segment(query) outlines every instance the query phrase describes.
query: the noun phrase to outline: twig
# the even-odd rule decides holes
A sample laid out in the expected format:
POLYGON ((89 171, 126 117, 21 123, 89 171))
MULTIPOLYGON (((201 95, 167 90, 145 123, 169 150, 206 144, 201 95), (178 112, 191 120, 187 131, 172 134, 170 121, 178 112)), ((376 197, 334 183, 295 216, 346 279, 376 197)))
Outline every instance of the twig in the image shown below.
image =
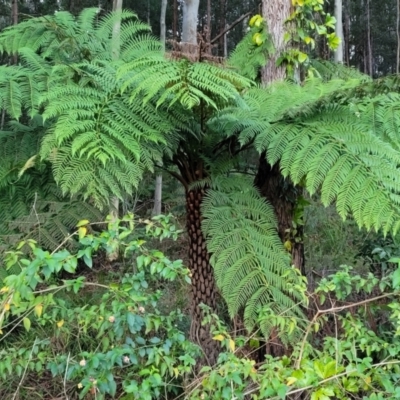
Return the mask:
POLYGON ((12 400, 15 400, 18 394, 23 382, 25 378, 28 367, 30 362, 32 358, 34 348, 36 344, 37 338, 35 338, 29 357, 29 358, 26 364, 23 375, 22 376, 17 388, 13 396, 12 400))
POLYGON ((307 327, 301 346, 298 359, 295 364, 295 368, 299 370, 301 361, 304 351, 306 341, 312 327, 316 321, 321 315, 325 314, 339 312, 351 308, 356 307, 376 301, 385 298, 398 294, 399 293, 388 293, 383 295, 368 299, 363 300, 359 302, 353 303, 346 305, 334 307, 327 309, 322 310, 318 310, 312 320, 307 327))
POLYGON ((244 19, 252 14, 252 12, 249 12, 241 16, 237 19, 223 31, 216 36, 216 37, 212 39, 210 43, 213 44, 217 41, 224 35, 229 31, 232 29, 244 19))
POLYGON ((70 353, 69 351, 66 363, 66 367, 63 382, 63 387, 65 398, 65 400, 69 400, 69 399, 66 388, 66 381, 68 369, 70 357, 70 353))

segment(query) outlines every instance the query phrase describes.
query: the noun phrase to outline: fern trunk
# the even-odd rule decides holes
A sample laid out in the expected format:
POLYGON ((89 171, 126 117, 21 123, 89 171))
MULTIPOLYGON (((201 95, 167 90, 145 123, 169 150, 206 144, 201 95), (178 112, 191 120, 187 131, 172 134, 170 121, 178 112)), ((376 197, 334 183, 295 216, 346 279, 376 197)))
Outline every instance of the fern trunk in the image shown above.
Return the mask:
POLYGON ((204 356, 199 365, 214 365, 217 359, 220 350, 219 343, 212 339, 209 325, 202 325, 203 314, 199 306, 202 303, 209 306, 213 312, 216 307, 216 286, 212 268, 209 261, 209 255, 206 246, 206 242, 201 229, 201 212, 200 208, 204 193, 204 189, 198 189, 194 190, 188 190, 186 194, 187 218, 187 226, 189 241, 189 266, 192 276, 192 285, 191 314, 192 320, 190 334, 191 340, 201 346, 204 356))
POLYGON ((305 275, 305 270, 304 266, 305 262, 304 254, 303 233, 303 226, 298 224, 294 227, 293 222, 295 218, 296 207, 300 189, 296 187, 287 179, 283 178, 278 164, 272 166, 266 161, 265 153, 261 155, 257 174, 255 180, 255 184, 259 189, 261 193, 270 203, 274 208, 278 223, 278 233, 282 241, 291 252, 292 258, 292 263, 305 275), (294 236, 294 228, 297 229, 294 236))

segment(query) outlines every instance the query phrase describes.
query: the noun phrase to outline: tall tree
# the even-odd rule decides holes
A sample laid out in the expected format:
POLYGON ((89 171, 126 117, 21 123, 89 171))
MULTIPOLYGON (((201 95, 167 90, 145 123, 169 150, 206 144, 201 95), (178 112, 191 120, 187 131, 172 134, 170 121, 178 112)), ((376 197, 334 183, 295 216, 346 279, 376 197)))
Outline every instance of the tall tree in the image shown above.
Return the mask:
MULTIPOLYGON (((120 49, 121 45, 120 40, 121 21, 118 18, 114 23, 112 33, 112 60, 118 60, 120 56, 120 49)), ((111 206, 110 213, 112 220, 115 221, 118 219, 119 215, 120 201, 117 196, 112 196, 110 202, 111 206)), ((113 0, 113 12, 121 14, 122 8, 123 0, 113 0)), ((113 252, 108 253, 108 260, 113 261, 118 258, 119 249, 117 247, 113 252)))
POLYGON ((198 15, 200 0, 185 0, 182 6, 183 12, 182 31, 181 38, 181 42, 196 46, 197 44, 197 35, 198 15))
MULTIPOLYGON (((162 210, 162 186, 163 182, 162 179, 162 174, 158 173, 155 180, 154 202, 152 214, 157 215, 161 214, 162 210)), ((167 0, 162 0, 161 6, 160 23, 160 40, 165 52, 166 40, 166 18, 167 0)))
POLYGON ((284 79, 286 75, 286 68, 284 64, 277 65, 277 59, 289 48, 284 38, 285 28, 285 22, 290 15, 291 9, 291 0, 284 0, 272 1, 264 0, 262 3, 262 14, 266 22, 268 31, 269 31, 276 52, 270 58, 266 66, 262 70, 262 82, 265 84, 284 79))
POLYGON ((336 34, 340 40, 338 47, 335 52, 335 62, 342 63, 343 63, 343 47, 344 39, 343 32, 342 11, 343 9, 342 0, 335 0, 335 7, 336 29, 336 34))

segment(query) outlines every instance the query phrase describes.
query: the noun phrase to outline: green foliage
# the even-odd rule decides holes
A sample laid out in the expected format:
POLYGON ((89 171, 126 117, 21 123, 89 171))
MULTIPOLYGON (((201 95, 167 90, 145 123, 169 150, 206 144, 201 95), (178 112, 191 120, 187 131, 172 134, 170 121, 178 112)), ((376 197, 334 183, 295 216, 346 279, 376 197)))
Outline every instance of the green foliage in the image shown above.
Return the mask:
POLYGON ((132 104, 128 95, 120 95, 115 74, 118 62, 112 63, 114 49, 119 46, 120 59, 132 58, 138 50, 145 52, 161 46, 148 33, 149 27, 137 21, 134 13, 125 11, 108 15, 98 20, 98 9, 85 9, 77 19, 66 12, 59 12, 53 16, 30 19, 6 30, 0 36, 0 46, 3 52, 20 54, 23 67, 7 66, 0 75, 0 81, 7 85, 2 104, 11 117, 18 118, 24 109, 32 116, 40 107, 46 120, 54 123, 51 129, 47 129, 40 150, 41 158, 51 162, 55 180, 65 195, 83 193, 85 199, 91 198, 97 207, 104 206, 111 193, 121 198, 125 193, 131 193, 138 184, 145 169, 152 168, 154 160, 160 159, 162 150, 157 144, 165 141, 164 134, 172 129, 164 114, 156 113, 152 105, 143 106, 141 99, 132 104), (112 33, 115 22, 122 21, 118 44, 112 33))
POLYGON ((298 49, 302 46, 307 46, 311 49, 315 48, 316 38, 323 37, 326 41, 328 48, 335 50, 338 46, 340 42, 340 38, 334 33, 336 20, 333 16, 325 12, 323 7, 325 0, 292 0, 293 11, 286 22, 288 29, 284 36, 285 42, 291 42, 293 47, 279 57, 277 63, 287 62, 288 66, 289 72, 293 72, 293 68, 297 68, 301 64, 306 63, 309 59, 308 54, 298 49))
POLYGON ((249 31, 233 50, 227 62, 228 67, 232 67, 244 76, 250 79, 255 80, 261 68, 266 65, 268 58, 274 51, 273 45, 265 23, 260 15, 252 16, 250 23, 251 27, 249 31))
MULTIPOLYGON (((260 321, 266 335, 277 325, 284 334, 293 329, 300 312, 295 305, 301 298, 302 282, 288 264, 288 257, 278 239, 272 211, 255 190, 240 177, 240 183, 232 180, 232 161, 240 151, 250 146, 260 154, 265 154, 270 164, 280 163, 282 174, 312 193, 320 192, 324 206, 334 202, 343 219, 351 213, 358 225, 396 231, 399 226, 399 153, 395 148, 397 122, 389 112, 396 108, 397 96, 385 94, 378 99, 361 101, 351 97, 362 79, 320 81, 311 79, 302 86, 284 82, 264 88, 251 88, 252 82, 238 73, 208 62, 194 62, 183 52, 174 59, 162 53, 160 45, 148 33, 148 28, 136 20, 134 14, 126 12, 99 18, 95 9, 83 11, 77 19, 64 12, 49 17, 29 20, 1 34, 0 41, 3 51, 21 54, 21 67, 10 66, 1 71, 0 82, 7 89, 2 99, 3 105, 11 117, 31 115, 39 111, 49 126, 42 125, 40 146, 36 145, 15 170, 29 176, 37 170, 30 168, 34 156, 39 153, 46 172, 51 171, 63 195, 72 194, 99 208, 107 204, 111 194, 120 198, 134 191, 141 181, 143 174, 166 156, 191 176, 185 183, 210 187, 204 208, 206 215, 203 226, 207 235, 217 278, 231 315, 244 311, 246 325, 251 329, 260 321), (113 26, 122 19, 119 39, 113 33, 113 26), (228 178, 215 180, 214 169, 228 178), (25 82, 42 82, 35 87, 25 82)), ((253 45, 268 46, 268 37, 253 31, 253 45)), ((255 19, 254 29, 262 28, 262 21, 255 19)), ((48 200, 46 192, 41 199, 45 205, 48 200)), ((243 57, 241 48, 237 57, 243 57)))
POLYGON ((232 318, 243 310, 245 327, 250 331, 261 322, 262 332, 267 338, 274 327, 278 325, 272 315, 279 315, 288 323, 293 322, 292 334, 298 318, 302 318, 302 313, 297 303, 304 301, 304 283, 295 271, 290 268, 290 256, 283 250, 283 245, 276 233, 276 219, 274 211, 251 184, 242 179, 233 180, 236 185, 224 183, 223 178, 218 181, 214 180, 212 188, 208 192, 203 204, 203 216, 202 228, 207 238, 207 248, 212 254, 210 262, 213 266, 217 283, 228 306, 229 313, 232 318))
POLYGON ((79 237, 80 247, 75 253, 61 247, 52 253, 37 247, 35 241, 29 239, 19 245, 18 250, 27 245, 30 249, 30 257, 25 257, 20 250, 7 252, 6 268, 18 265, 21 272, 6 277, 0 293, 0 376, 3 382, 8 381, 0 390, 2 398, 21 388, 18 383, 30 378, 38 380, 47 373, 64 380, 64 390, 85 399, 87 393, 96 393, 97 398, 123 393, 143 399, 161 398, 166 393, 178 394, 182 376, 190 372, 198 353, 196 347, 185 339, 184 335, 176 326, 183 317, 180 311, 176 310, 164 315, 159 310, 158 305, 162 292, 148 287, 152 282, 169 281, 180 279, 190 282, 189 271, 183 267, 181 260, 171 261, 161 251, 147 249, 144 238, 176 238, 178 232, 170 221, 170 217, 160 216, 152 221, 135 221, 131 215, 109 224, 106 231, 96 235, 88 233, 88 220, 79 221, 76 233, 79 237), (113 251, 117 245, 134 265, 134 270, 122 276, 114 275, 111 283, 104 284, 74 275, 79 264, 84 263, 90 267, 97 251, 113 251), (14 330, 21 328, 26 331, 22 342, 10 335, 14 330))
MULTIPOLYGON (((104 216, 91 205, 76 198, 70 199, 65 199, 54 181, 50 164, 42 161, 35 155, 40 151, 40 145, 46 131, 52 125, 43 122, 41 115, 36 115, 30 120, 29 125, 24 125, 16 121, 10 121, 9 130, 0 132, 0 248, 1 259, 6 250, 20 241, 28 237, 35 240, 42 246, 50 250, 56 248, 69 234, 79 220, 82 213, 92 220, 102 220, 104 216)), ((0 265, 0 280, 7 274, 0 265)), ((73 246, 76 241, 69 241, 68 245, 73 246)))
MULTIPOLYGON (((249 108, 229 111, 222 119, 222 126, 228 134, 239 132, 243 145, 254 139, 255 147, 260 153, 265 152, 268 162, 272 164, 279 162, 283 176, 290 177, 295 184, 302 184, 311 195, 321 189, 321 201, 326 206, 334 202, 341 217, 345 218, 351 213, 358 225, 378 229, 382 228, 384 232, 396 231, 400 228, 399 201, 398 194, 400 190, 398 168, 400 154, 393 146, 382 140, 376 132, 371 131, 370 122, 375 117, 375 110, 371 106, 358 109, 347 103, 339 104, 332 103, 332 95, 338 90, 338 86, 351 88, 357 86, 357 81, 329 82, 325 84, 316 80, 311 80, 302 87, 287 83, 280 83, 265 90, 255 89, 249 91, 243 96, 249 108)), ((391 96, 386 96, 385 101, 392 104, 391 96)))
POLYGON ((164 104, 170 107, 176 102, 180 102, 185 108, 192 108, 202 103, 215 109, 228 104, 239 97, 239 90, 249 87, 252 82, 239 74, 225 69, 220 66, 209 63, 191 62, 184 58, 177 60, 169 59, 157 49, 154 51, 142 52, 143 56, 138 56, 135 60, 122 65, 118 72, 118 77, 123 82, 121 87, 124 92, 129 90, 131 94, 131 101, 140 95, 146 104, 150 99, 156 99, 157 107, 164 104))
POLYGON ((312 77, 315 76, 326 81, 341 79, 342 80, 346 80, 357 79, 361 81, 370 82, 371 80, 369 76, 361 73, 360 71, 355 68, 350 68, 342 64, 335 63, 330 61, 315 59, 310 59, 310 65, 308 71, 308 76, 312 77))
POLYGON ((318 310, 309 324, 302 341, 294 345, 294 350, 290 357, 286 356, 274 358, 268 355, 265 362, 258 366, 247 356, 240 355, 244 349, 257 346, 257 337, 248 338, 240 337, 233 339, 215 315, 208 317, 214 322, 214 340, 220 340, 227 351, 220 355, 218 365, 214 368, 204 367, 202 383, 190 393, 189 398, 207 398, 230 399, 234 396, 238 399, 252 398, 257 399, 281 399, 301 394, 315 400, 362 398, 366 400, 389 399, 397 398, 399 394, 397 383, 400 371, 399 359, 400 345, 397 328, 399 313, 399 299, 398 286, 394 287, 390 283, 395 275, 392 273, 386 285, 382 285, 373 275, 363 276, 354 273, 350 267, 342 267, 338 272, 323 280, 314 295, 329 299, 336 298, 334 305, 318 310), (325 328, 333 324, 337 327, 334 335, 326 334, 325 328), (373 328, 374 318, 380 318, 380 325, 373 328), (363 299, 358 302, 354 300, 355 293, 363 299), (315 346, 317 342, 322 342, 320 347, 315 346))

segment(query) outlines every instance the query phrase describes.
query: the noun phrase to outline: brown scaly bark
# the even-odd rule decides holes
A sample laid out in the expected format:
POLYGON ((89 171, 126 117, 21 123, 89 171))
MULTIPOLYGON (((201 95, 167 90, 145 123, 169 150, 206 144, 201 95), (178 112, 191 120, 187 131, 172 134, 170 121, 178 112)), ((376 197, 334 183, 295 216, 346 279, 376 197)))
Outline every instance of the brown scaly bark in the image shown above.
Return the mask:
POLYGON ((202 326, 201 322, 203 318, 202 312, 199 306, 202 302, 215 311, 216 303, 216 287, 212 268, 209 261, 209 254, 206 247, 205 239, 201 230, 201 212, 200 207, 204 193, 204 189, 188 190, 186 196, 187 220, 187 228, 189 239, 189 267, 192 275, 191 312, 192 319, 190 333, 191 340, 200 345, 203 350, 203 358, 199 364, 204 365, 204 364, 215 365, 220 350, 218 342, 212 339, 212 335, 208 325, 202 326))
POLYGON ((189 243, 189 267, 192 276, 190 312, 191 310, 191 320, 190 339, 201 347, 204 356, 198 361, 198 370, 204 365, 208 365, 212 366, 216 363, 220 350, 220 343, 212 339, 212 334, 208 325, 202 326, 203 314, 201 308, 199 307, 202 303, 211 308, 212 313, 216 311, 216 299, 217 289, 212 268, 210 262, 205 240, 201 228, 202 217, 201 210, 201 205, 205 192, 204 188, 190 189, 192 183, 205 178, 205 174, 203 162, 199 160, 196 163, 195 156, 191 156, 189 151, 182 151, 174 157, 174 163, 178 167, 180 174, 169 172, 182 183, 186 191, 186 214, 187 228, 189 243))
MULTIPOLYGON (((304 251, 304 246, 302 241, 298 242, 294 241, 290 234, 293 229, 293 219, 295 211, 297 199, 300 193, 301 189, 294 186, 288 179, 284 179, 279 169, 279 163, 272 166, 268 163, 264 153, 260 158, 257 174, 255 180, 255 184, 259 189, 261 193, 269 202, 273 206, 278 222, 278 233, 282 242, 291 241, 291 245, 292 263, 305 275, 304 262, 305 264, 304 251)), ((303 235, 303 226, 296 226, 297 232, 296 236, 301 238, 303 235)))

